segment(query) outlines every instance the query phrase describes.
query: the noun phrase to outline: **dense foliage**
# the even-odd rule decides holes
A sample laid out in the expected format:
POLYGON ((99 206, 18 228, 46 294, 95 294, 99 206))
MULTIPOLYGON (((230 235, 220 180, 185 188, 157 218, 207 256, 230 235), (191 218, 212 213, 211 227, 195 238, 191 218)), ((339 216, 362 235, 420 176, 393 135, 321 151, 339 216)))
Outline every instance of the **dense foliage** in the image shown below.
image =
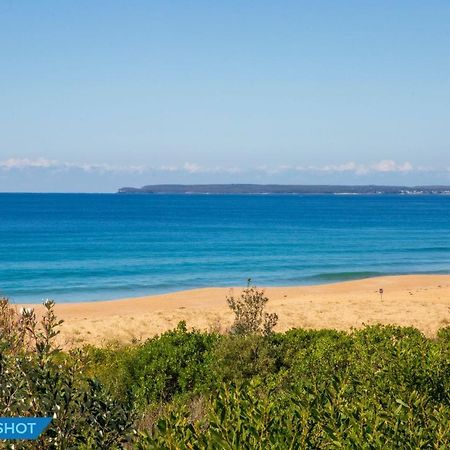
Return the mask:
POLYGON ((37 442, 33 441, 3 442, 3 448, 61 449, 76 448, 85 449, 122 447, 131 433, 134 420, 133 406, 130 402, 120 401, 108 393, 97 380, 84 376, 87 359, 85 354, 80 350, 65 354, 53 344, 61 322, 56 319, 53 311, 54 303, 48 300, 44 302, 45 313, 39 324, 32 309, 22 309, 19 314, 5 299, 0 299, 0 408, 2 416, 11 417, 44 417, 53 416, 52 424, 37 442))
POLYGON ((450 441, 450 326, 441 330, 437 338, 431 340, 412 327, 373 326, 349 333, 330 330, 313 331, 296 329, 283 333, 239 333, 224 335, 188 330, 183 322, 173 330, 140 344, 102 348, 87 347, 81 351, 65 353, 51 345, 58 325, 51 302, 46 304, 47 312, 41 325, 37 325, 33 312, 27 311, 17 314, 4 301, 0 325, 0 406, 6 415, 52 415, 55 419, 37 444, 16 442, 16 448, 83 448, 192 449, 322 449, 326 448, 373 449, 447 449, 450 441))

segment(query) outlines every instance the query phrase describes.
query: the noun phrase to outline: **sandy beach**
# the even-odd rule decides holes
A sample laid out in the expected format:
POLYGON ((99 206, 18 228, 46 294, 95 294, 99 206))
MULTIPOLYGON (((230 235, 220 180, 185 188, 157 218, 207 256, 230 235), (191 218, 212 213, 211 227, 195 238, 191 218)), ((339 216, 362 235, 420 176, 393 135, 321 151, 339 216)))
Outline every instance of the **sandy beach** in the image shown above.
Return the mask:
MULTIPOLYGON (((373 278, 325 285, 265 288, 269 300, 267 309, 279 313, 278 332, 295 327, 302 327, 310 329, 330 328, 345 330, 371 324, 393 324, 416 327, 428 336, 434 336, 439 328, 450 324, 450 275, 407 275, 373 278), (378 293, 381 287, 384 291, 383 297, 378 293)), ((57 316, 64 320, 59 338, 60 344, 67 348, 87 344, 105 345, 114 341, 124 342, 141 341, 175 327, 179 321, 185 320, 188 326, 204 330, 226 331, 232 320, 232 315, 226 303, 226 296, 232 292, 236 295, 240 295, 241 287, 230 288, 208 288, 177 292, 161 295, 96 302, 56 304, 57 316)), ((36 307, 39 316, 42 311, 42 306, 28 305, 36 307)))

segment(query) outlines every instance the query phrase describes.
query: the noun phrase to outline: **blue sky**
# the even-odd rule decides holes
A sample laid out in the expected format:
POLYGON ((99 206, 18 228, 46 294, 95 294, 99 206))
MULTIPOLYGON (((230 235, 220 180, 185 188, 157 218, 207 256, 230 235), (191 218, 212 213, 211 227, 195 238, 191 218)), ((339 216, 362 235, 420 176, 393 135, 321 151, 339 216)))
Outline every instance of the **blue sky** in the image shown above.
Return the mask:
POLYGON ((0 7, 0 191, 113 191, 120 186, 172 182, 197 183, 221 182, 310 183, 450 184, 450 2, 446 1, 224 1, 25 1, 1 0, 0 7))

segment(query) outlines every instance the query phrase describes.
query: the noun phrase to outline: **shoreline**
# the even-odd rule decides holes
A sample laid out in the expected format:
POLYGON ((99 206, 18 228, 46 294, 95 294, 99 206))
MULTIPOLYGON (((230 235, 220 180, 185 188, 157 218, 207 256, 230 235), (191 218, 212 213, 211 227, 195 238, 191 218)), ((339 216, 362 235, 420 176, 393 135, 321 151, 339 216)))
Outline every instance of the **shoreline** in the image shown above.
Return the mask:
MULTIPOLYGON (((369 278, 328 284, 282 287, 263 287, 269 300, 266 310, 278 313, 279 321, 275 331, 285 331, 291 328, 305 328, 312 329, 329 328, 347 330, 377 323, 416 327, 429 337, 434 336, 439 328, 450 325, 450 275, 400 275, 369 278), (380 287, 384 290, 382 299, 379 293, 380 287)), ((88 344, 104 345, 113 342, 129 343, 135 341, 141 341, 174 328, 180 320, 185 320, 189 328, 225 332, 232 321, 232 314, 227 305, 226 298, 232 291, 238 297, 243 287, 211 287, 156 295, 95 302, 63 303, 54 306, 57 317, 64 320, 58 340, 61 346, 67 348, 88 344)), ((28 304, 14 304, 18 308, 25 306, 34 308, 39 318, 43 309, 42 305, 28 304)))

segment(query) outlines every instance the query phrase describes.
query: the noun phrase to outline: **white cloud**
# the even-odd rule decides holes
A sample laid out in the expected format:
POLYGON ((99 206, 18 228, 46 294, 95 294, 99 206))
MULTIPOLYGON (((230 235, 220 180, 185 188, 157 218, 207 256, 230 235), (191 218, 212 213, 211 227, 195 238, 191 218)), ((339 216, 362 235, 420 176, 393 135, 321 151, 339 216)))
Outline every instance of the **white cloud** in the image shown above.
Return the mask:
POLYGON ((365 165, 357 163, 353 161, 350 161, 345 163, 339 164, 325 165, 316 169, 323 172, 329 172, 338 173, 349 172, 354 173, 359 175, 368 173, 368 169, 365 165))
POLYGON ((199 173, 227 173, 229 174, 241 172, 241 169, 234 167, 224 167, 218 166, 210 167, 202 166, 196 163, 186 162, 183 166, 179 168, 179 171, 184 171, 192 174, 199 173))
POLYGON ((399 164, 392 160, 382 160, 372 166, 372 170, 376 172, 409 172, 415 169, 410 162, 406 162, 399 164))
POLYGON ((191 163, 187 162, 183 165, 183 169, 188 172, 191 173, 195 173, 204 172, 205 169, 203 168, 199 165, 195 163, 191 163))
POLYGON ((204 173, 235 173, 240 172, 240 169, 235 167, 222 167, 218 166, 212 167, 202 166, 196 163, 186 162, 180 166, 172 165, 151 166, 141 165, 113 165, 105 163, 84 163, 50 160, 42 158, 33 159, 25 158, 11 158, 6 160, 0 161, 0 170, 6 171, 36 169, 51 169, 55 171, 70 170, 79 170, 88 173, 116 173, 120 172, 127 173, 166 172, 182 172, 191 174, 204 173))
POLYGON ((207 174, 219 174, 258 173, 272 175, 293 172, 336 174, 351 174, 359 176, 381 173, 441 172, 450 171, 450 168, 436 168, 419 166, 415 167, 410 161, 398 162, 391 160, 382 160, 377 162, 366 164, 350 161, 337 164, 313 165, 293 165, 261 166, 246 168, 215 166, 204 166, 194 162, 186 162, 181 165, 165 165, 157 166, 135 165, 113 165, 105 163, 84 163, 52 160, 43 158, 32 159, 26 158, 10 158, 0 162, 0 170, 7 171, 34 169, 57 171, 79 170, 88 173, 97 173, 101 174, 112 173, 128 173, 141 174, 158 172, 162 173, 207 174))
POLYGON ((34 159, 34 160, 26 158, 11 158, 0 162, 0 168, 7 170, 19 169, 34 168, 46 168, 57 167, 59 163, 54 160, 50 160, 42 158, 34 159))
POLYGON ((392 160, 383 160, 372 164, 366 164, 358 163, 354 161, 350 161, 338 164, 314 165, 299 165, 295 166, 287 165, 282 165, 271 167, 265 166, 261 166, 256 169, 269 174, 274 174, 292 171, 316 173, 349 173, 357 175, 365 175, 371 173, 376 173, 393 172, 404 173, 414 171, 416 170, 410 162, 398 163, 392 160))
POLYGON ((161 171, 174 172, 178 171, 180 169, 176 166, 164 165, 160 167, 161 171))
POLYGON ((133 165, 127 166, 117 166, 106 164, 93 164, 83 163, 63 162, 55 160, 50 160, 42 158, 33 159, 25 158, 11 158, 0 162, 0 169, 7 171, 15 170, 38 169, 43 169, 66 170, 72 169, 79 170, 86 172, 98 172, 102 173, 113 172, 142 172, 146 168, 143 166, 137 166, 133 165))

